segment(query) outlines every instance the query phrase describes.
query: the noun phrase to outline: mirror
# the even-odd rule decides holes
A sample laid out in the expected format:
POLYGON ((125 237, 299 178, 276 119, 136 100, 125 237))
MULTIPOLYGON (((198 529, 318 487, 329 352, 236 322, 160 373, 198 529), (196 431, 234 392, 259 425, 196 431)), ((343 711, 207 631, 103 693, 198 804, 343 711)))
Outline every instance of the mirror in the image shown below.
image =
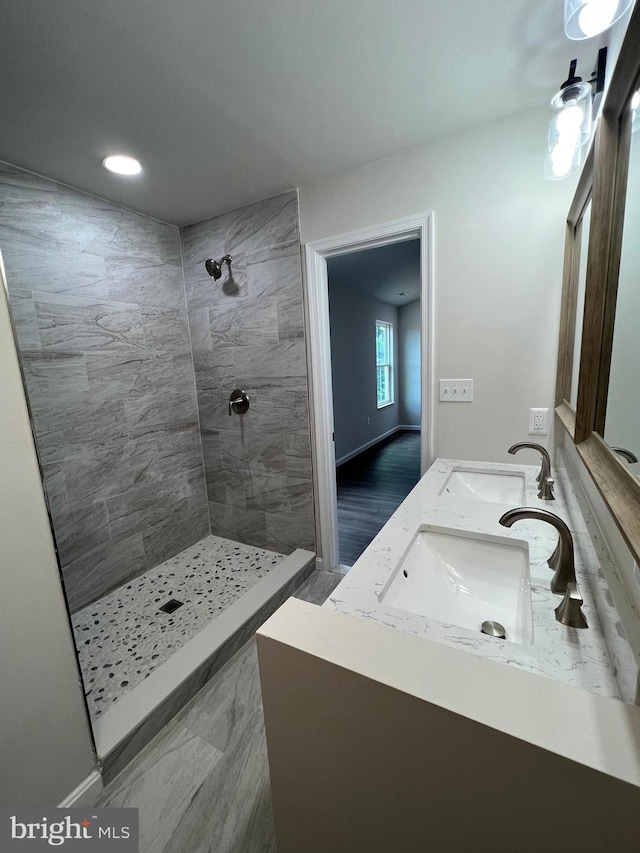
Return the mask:
POLYGON ((633 133, 631 142, 618 285, 605 421, 604 437, 608 445, 627 461, 636 476, 640 475, 640 405, 640 167, 640 133, 633 133))
POLYGON ((559 422, 593 480, 632 555, 640 563, 640 463, 627 460, 640 457, 640 337, 637 330, 640 313, 640 252, 635 248, 636 232, 640 225, 640 133, 633 135, 634 114, 630 108, 640 84, 640 6, 635 6, 604 101, 595 136, 567 218, 556 407, 559 422), (592 204, 583 218, 583 233, 578 234, 580 213, 587 210, 589 196, 592 204), (588 241, 586 269, 579 260, 588 241), (577 310, 578 298, 584 298, 584 311, 577 310), (625 460, 619 449, 630 452, 625 460), (581 336, 575 326, 582 321, 581 336), (584 297, 577 294, 584 283, 584 297))
POLYGON ((583 325, 585 295, 586 273, 591 216, 591 200, 589 199, 577 227, 575 237, 578 253, 577 264, 578 268, 576 286, 575 330, 574 334, 571 379, 569 393, 569 404, 575 410, 577 406, 578 383, 580 360, 580 353, 583 325))

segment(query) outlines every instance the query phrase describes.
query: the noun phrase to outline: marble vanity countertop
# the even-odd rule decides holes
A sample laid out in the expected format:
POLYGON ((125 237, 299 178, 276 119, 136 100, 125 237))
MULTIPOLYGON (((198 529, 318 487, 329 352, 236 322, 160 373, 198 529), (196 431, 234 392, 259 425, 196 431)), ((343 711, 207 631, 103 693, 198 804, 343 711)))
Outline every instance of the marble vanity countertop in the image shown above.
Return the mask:
POLYGON ((540 467, 508 464, 437 459, 337 587, 324 606, 335 611, 372 620, 402 631, 554 679, 604 696, 620 698, 615 667, 610 658, 600 618, 616 624, 619 620, 599 567, 599 559, 569 478, 554 469, 556 501, 538 500, 536 476, 540 467), (377 597, 409 546, 417 529, 425 524, 510 538, 528 542, 529 550, 533 619, 533 645, 523 645, 495 638, 419 615, 413 615, 384 605, 377 597), (525 478, 525 499, 522 505, 549 510, 563 519, 573 533, 577 581, 585 604, 583 608, 589 627, 585 630, 567 628, 556 621, 554 611, 561 598, 550 592, 549 583, 553 574, 546 562, 556 546, 558 535, 548 523, 527 520, 516 523, 509 529, 499 525, 498 520, 513 505, 450 497, 440 493, 454 466, 484 470, 522 473, 525 478))

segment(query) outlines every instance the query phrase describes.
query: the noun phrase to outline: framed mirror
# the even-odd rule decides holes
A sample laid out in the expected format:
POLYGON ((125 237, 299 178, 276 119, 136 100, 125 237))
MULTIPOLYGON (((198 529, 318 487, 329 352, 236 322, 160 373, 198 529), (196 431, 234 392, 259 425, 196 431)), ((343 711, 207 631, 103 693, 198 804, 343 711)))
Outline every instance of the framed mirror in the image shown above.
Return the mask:
POLYGON ((640 480, 629 459, 640 456, 640 336, 636 330, 640 312, 640 251, 635 249, 636 230, 640 228, 640 135, 633 140, 634 96, 640 84, 640 6, 633 12, 604 104, 591 153, 592 163, 585 166, 567 222, 563 301, 556 401, 556 411, 636 560, 640 561, 640 480), (580 231, 580 211, 584 230, 589 185, 592 185, 582 331, 580 335, 578 385, 575 395, 575 362, 580 265, 585 235, 580 231), (575 321, 571 328, 571 310, 575 321))
MULTIPOLYGON (((632 130, 626 186, 623 226, 611 355, 604 424, 604 440, 627 463, 636 477, 640 476, 640 331, 640 131, 640 117, 632 114, 632 130)), ((633 103, 639 98, 634 94, 629 109, 634 114, 633 103)))
POLYGON ((593 177, 593 148, 587 158, 572 205, 567 218, 566 228, 560 339, 558 358, 558 371, 556 389, 556 403, 558 413, 571 437, 574 437, 584 306, 587 262, 591 215, 591 200, 593 177))

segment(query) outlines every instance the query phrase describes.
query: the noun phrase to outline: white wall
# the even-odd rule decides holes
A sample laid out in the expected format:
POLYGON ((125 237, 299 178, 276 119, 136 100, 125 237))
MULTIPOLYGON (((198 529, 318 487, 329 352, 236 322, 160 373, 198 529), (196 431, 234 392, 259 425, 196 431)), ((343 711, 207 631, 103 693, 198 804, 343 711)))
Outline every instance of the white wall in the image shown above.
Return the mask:
POLYGON ((398 312, 398 339, 399 343, 398 366, 398 377, 400 412, 399 419, 402 426, 421 426, 421 324, 420 299, 399 307, 398 312))
POLYGON ((8 313, 5 291, 0 277, 0 387, 3 391, 0 412, 0 745, 0 807, 56 806, 95 768, 91 738, 44 499, 8 313))
POLYGON ((514 442, 528 438, 528 407, 553 407, 563 258, 564 223, 575 188, 575 179, 550 183, 544 180, 543 169, 548 113, 546 108, 519 113, 507 119, 480 126, 467 133, 434 141, 306 186, 300 189, 301 230, 303 243, 427 211, 435 211, 436 378, 475 378, 473 404, 435 404, 435 447, 437 455, 481 460, 512 461, 505 451, 514 442))
POLYGON ((329 264, 329 302, 330 316, 335 439, 336 461, 368 444, 398 426, 400 408, 397 389, 394 404, 377 410, 375 356, 375 320, 394 323, 394 360, 398 362, 398 308, 368 297, 359 290, 351 287, 341 276, 332 273, 329 264))

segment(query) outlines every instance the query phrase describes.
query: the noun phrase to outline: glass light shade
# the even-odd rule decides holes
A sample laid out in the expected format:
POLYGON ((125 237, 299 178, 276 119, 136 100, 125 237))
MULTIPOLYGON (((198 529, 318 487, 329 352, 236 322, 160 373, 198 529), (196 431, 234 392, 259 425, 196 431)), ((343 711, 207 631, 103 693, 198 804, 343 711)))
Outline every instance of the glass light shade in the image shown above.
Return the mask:
POLYGON ((545 180, 552 181, 557 181, 568 177, 576 172, 581 168, 583 147, 579 142, 572 143, 565 140, 564 142, 558 142, 551 148, 547 151, 545 161, 545 180))
POLYGON ((568 38, 574 40, 583 40, 597 35, 605 31, 617 21, 628 9, 634 0, 565 0, 565 32, 568 38))
POLYGON ((589 83, 577 83, 561 90, 551 99, 548 138, 548 147, 550 152, 559 142, 562 146, 584 145, 590 140, 592 127, 592 90, 589 83))

